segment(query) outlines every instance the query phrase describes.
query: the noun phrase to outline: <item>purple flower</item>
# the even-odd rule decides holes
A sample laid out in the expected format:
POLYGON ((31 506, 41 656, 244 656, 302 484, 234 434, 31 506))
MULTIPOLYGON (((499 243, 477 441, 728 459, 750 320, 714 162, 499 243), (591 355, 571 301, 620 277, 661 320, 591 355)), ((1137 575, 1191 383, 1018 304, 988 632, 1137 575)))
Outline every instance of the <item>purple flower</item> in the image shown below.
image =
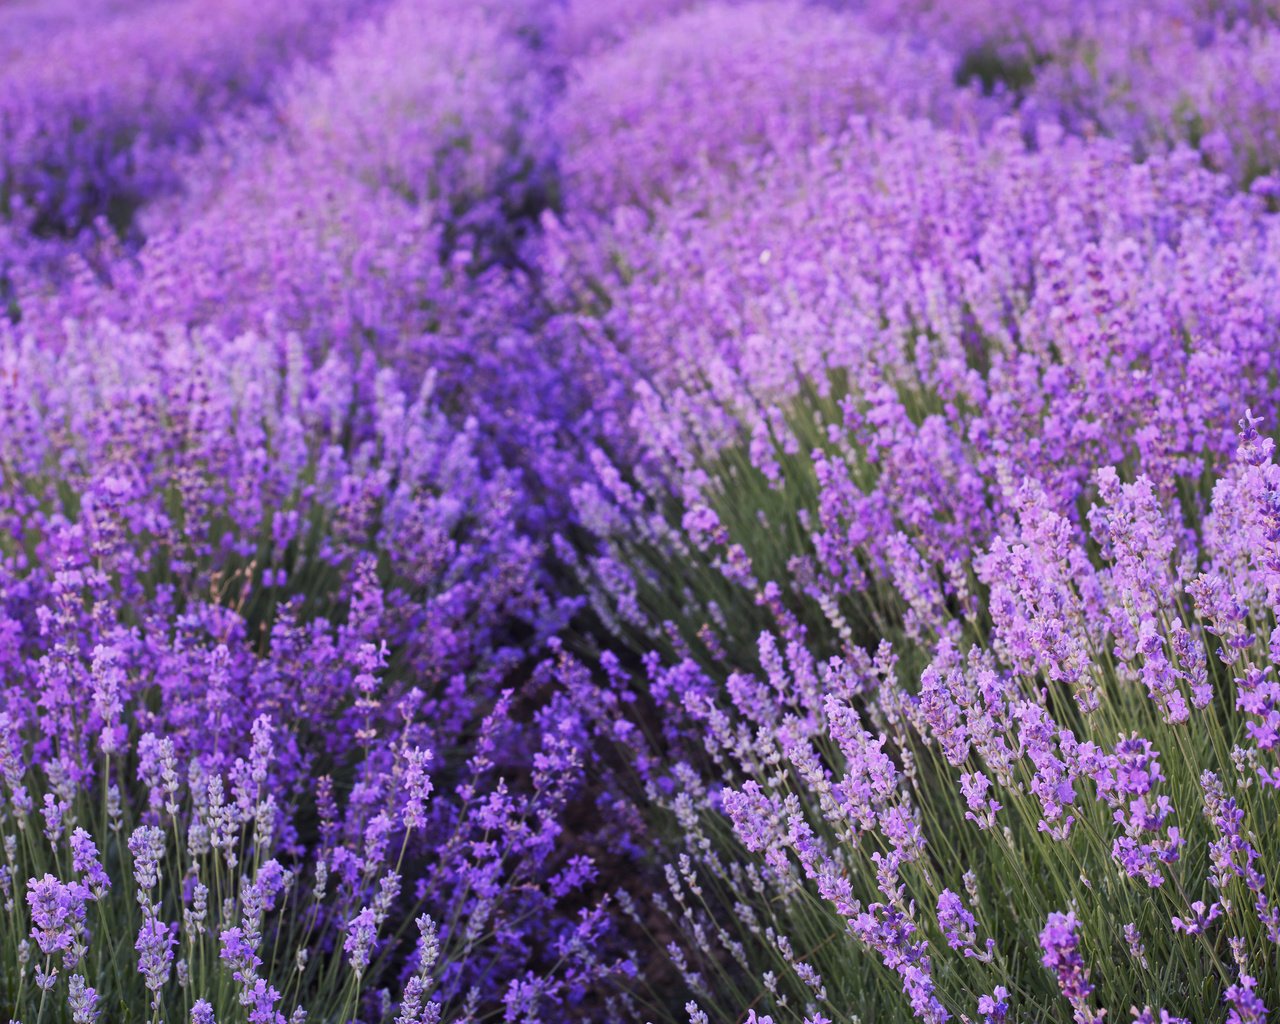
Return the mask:
POLYGON ((1004 986, 996 986, 991 995, 980 996, 978 1003, 978 1012, 983 1015, 982 1024, 1001 1024, 1005 1020, 1009 1010, 1008 993, 1004 986))
POLYGON ((431 752, 416 748, 405 753, 404 783, 405 803, 401 818, 406 829, 422 828, 426 821, 425 810, 426 800, 432 789, 432 784, 427 772, 427 767, 431 761, 431 752))
POLYGON ((374 909, 365 906, 347 925, 347 933, 344 943, 344 949, 350 958, 351 965, 357 977, 362 977, 369 964, 377 931, 377 925, 374 909))
POLYGON ((1044 708, 1030 702, 1023 702, 1016 711, 1020 724, 1019 739, 1035 770, 1031 783, 1032 792, 1040 799, 1044 816, 1038 827, 1058 841, 1066 839, 1075 820, 1074 816, 1064 812, 1076 799, 1075 774, 1070 763, 1055 750, 1056 741, 1068 735, 1066 730, 1060 730, 1044 708))
POLYGON ((68 1005, 72 1013, 73 1024, 95 1024, 100 1014, 97 1005, 98 996, 96 991, 88 986, 83 976, 74 973, 68 980, 68 1005))
POLYGON ((60 952, 67 967, 71 967, 80 959, 84 946, 85 901, 90 897, 87 889, 80 883, 63 883, 51 874, 46 874, 40 879, 29 879, 26 897, 31 913, 31 935, 46 957, 60 952))
POLYGON ((197 999, 192 1006, 190 1018, 190 1024, 216 1024, 213 1007, 206 999, 197 999))
POLYGON ((137 885, 140 902, 150 903, 149 893, 160 883, 160 867, 165 848, 165 836, 163 830, 155 826, 141 826, 133 832, 128 841, 129 850, 133 860, 134 877, 137 885))
POLYGON ((1267 1017, 1267 1010, 1264 1004, 1254 991, 1257 983, 1254 977, 1242 973, 1237 983, 1229 987, 1224 994, 1224 1000, 1229 1006, 1226 1024, 1265 1024, 1267 1017))
POLYGON ((1204 816, 1217 835, 1209 844, 1211 870, 1209 879, 1218 890, 1224 890, 1232 878, 1240 878, 1251 892, 1261 893, 1267 879, 1255 866, 1260 854, 1248 839, 1244 827, 1244 812, 1233 798, 1228 797, 1220 779, 1212 771, 1204 771, 1200 779, 1204 797, 1204 816))
POLYGON ((73 869, 83 876, 95 899, 101 899, 111 887, 110 880, 100 862, 97 847, 89 833, 82 828, 77 828, 71 834, 70 841, 73 857, 73 869))
POLYGON ((1063 913, 1054 912, 1050 916, 1040 935, 1043 965, 1055 974, 1060 989, 1072 1007, 1076 1024, 1099 1024, 1103 1015, 1091 1007, 1089 999, 1094 990, 1089 978, 1089 971, 1080 955, 1078 931, 1080 923, 1073 912, 1063 913))
POLYGON ((93 696, 93 708, 99 718, 101 731, 99 743, 103 753, 110 755, 119 752, 118 723, 124 707, 122 697, 126 690, 125 655, 117 647, 100 644, 94 648, 91 681, 93 696))
POLYGON ((52 843, 56 843, 61 839, 64 829, 64 818, 70 808, 65 802, 58 800, 51 794, 45 794, 43 800, 43 815, 45 819, 44 836, 52 843))
POLYGON ((983 772, 963 773, 960 778, 960 788, 969 809, 965 814, 966 820, 974 821, 980 829, 989 829, 994 827, 996 813, 1002 809, 1002 805, 993 798, 986 796, 992 784, 983 772))
POLYGON ((1133 1006, 1130 1011, 1133 1016, 1133 1024, 1192 1024, 1188 1019, 1173 1016, 1163 1009, 1154 1012, 1149 1006, 1140 1010, 1133 1006))
POLYGON ((1191 915, 1185 918, 1177 916, 1171 916, 1171 923, 1175 931, 1179 931, 1191 936, 1204 934, 1211 923, 1222 914, 1222 906, 1216 902, 1206 906, 1205 901, 1197 900, 1190 905, 1191 915))
POLYGON ((1124 925, 1124 936, 1131 955, 1141 966, 1144 970, 1148 969, 1148 962, 1140 931, 1135 923, 1131 922, 1124 925))
POLYGON ((1114 841, 1111 852, 1130 877, 1142 877, 1151 888, 1163 884, 1165 878, 1161 865, 1176 862, 1179 858, 1183 840, 1177 827, 1167 823, 1174 812, 1169 797, 1162 795, 1152 797, 1152 789, 1165 779, 1158 762, 1158 755, 1150 743, 1135 735, 1118 741, 1114 754, 1105 758, 1093 774, 1100 795, 1113 809, 1113 820, 1124 829, 1124 835, 1114 841))
POLYGON ((281 994, 260 977, 245 987, 240 996, 240 1003, 249 1009, 248 1018, 249 1024, 286 1024, 286 1018, 275 1008, 281 994))
POLYGON ((138 956, 138 970, 143 976, 147 988, 157 995, 169 978, 174 956, 175 936, 176 927, 148 915, 140 927, 135 945, 138 956))
POLYGON ((246 983, 255 976, 256 969, 263 963, 257 955, 255 947, 246 941, 241 928, 228 928, 220 932, 220 959, 226 962, 231 969, 235 980, 246 983))
POLYGON ((979 953, 975 947, 977 940, 975 918, 965 907, 960 897, 949 889, 944 889, 938 898, 937 907, 938 923, 944 934, 951 949, 963 950, 966 957, 973 957, 986 961, 991 959, 995 943, 993 939, 987 939, 985 952, 979 953))

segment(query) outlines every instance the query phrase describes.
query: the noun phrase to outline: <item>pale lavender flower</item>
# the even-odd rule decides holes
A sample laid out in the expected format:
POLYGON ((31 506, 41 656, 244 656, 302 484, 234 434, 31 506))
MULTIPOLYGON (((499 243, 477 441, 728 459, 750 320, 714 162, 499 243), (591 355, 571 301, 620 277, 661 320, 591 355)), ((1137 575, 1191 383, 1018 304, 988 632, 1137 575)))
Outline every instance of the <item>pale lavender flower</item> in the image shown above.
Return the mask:
POLYGON ((394 1024, 434 1024, 440 1019, 441 1009, 438 1003, 426 999, 427 988, 426 983, 420 976, 414 975, 405 986, 405 991, 394 1024))
POLYGON ((44 835, 52 844, 58 843, 64 832, 64 820, 67 813, 70 809, 70 805, 58 799, 52 794, 46 793, 43 798, 43 816, 45 820, 44 835))
POLYGON ((369 964, 377 930, 375 910, 366 906, 348 924, 346 937, 344 941, 344 949, 349 955, 352 967, 357 977, 361 977, 369 964))
POLYGON ((260 715, 255 719, 251 728, 252 740, 250 758, 250 779, 259 786, 266 782, 270 762, 273 755, 273 727, 271 717, 267 715, 260 715))
POLYGON ((994 827, 996 814, 1002 809, 1002 805, 992 797, 986 796, 992 784, 984 772, 962 773, 960 780, 961 793, 965 798, 968 809, 965 814, 965 818, 976 823, 980 829, 989 829, 994 827))
POLYGON ((1124 936, 1131 954, 1144 970, 1148 969, 1148 962, 1140 931, 1134 921, 1124 925, 1124 936))
POLYGON ((68 989, 68 1005, 72 1012, 73 1024, 95 1024, 100 1012, 97 1008, 98 993, 92 988, 88 986, 83 975, 74 974, 69 978, 68 989))
POLYGON ((92 652, 91 684, 94 709, 101 721, 101 730, 99 744, 104 754, 115 754, 120 748, 117 727, 123 709, 122 692, 125 688, 126 674, 123 665, 124 659, 120 650, 114 646, 98 644, 92 652))
POLYGON ((85 902, 89 895, 87 889, 80 883, 63 883, 51 874, 47 874, 41 879, 29 879, 26 899, 31 911, 31 935, 46 957, 60 952, 67 966, 72 966, 79 958, 78 950, 85 923, 85 902))
POLYGON ((435 921, 426 913, 418 917, 415 922, 419 930, 419 962, 416 974, 423 979, 428 977, 438 958, 440 950, 438 931, 435 921))
POLYGON ((134 876, 139 892, 139 902, 149 905, 150 901, 149 892, 160 882, 160 866, 164 855, 165 839, 163 830, 155 826, 141 826, 133 832, 128 841, 128 847, 134 862, 134 876))

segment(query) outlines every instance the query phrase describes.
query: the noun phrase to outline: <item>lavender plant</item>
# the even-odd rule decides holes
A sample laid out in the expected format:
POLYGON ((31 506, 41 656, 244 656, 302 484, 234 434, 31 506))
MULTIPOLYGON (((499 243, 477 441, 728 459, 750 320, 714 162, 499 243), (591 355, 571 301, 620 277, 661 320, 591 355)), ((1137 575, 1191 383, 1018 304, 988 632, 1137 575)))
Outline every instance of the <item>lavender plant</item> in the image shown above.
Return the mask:
POLYGON ((571 708, 553 699, 522 725, 506 685, 524 658, 517 644, 555 625, 554 604, 539 590, 531 547, 513 528, 510 481, 486 476, 435 404, 430 386, 412 401, 386 375, 331 363, 320 372, 250 335, 239 340, 119 334, 80 337, 56 356, 34 346, 6 353, 6 493, 12 501, 5 534, 7 667, 3 701, 6 868, 14 958, 2 969, 6 996, 25 1019, 71 1019, 95 992, 105 1013, 184 1019, 200 1001, 220 1019, 284 1020, 302 1007, 318 1020, 417 1018, 410 1013, 488 1014, 526 1020, 554 1005, 569 1014, 591 979, 624 969, 599 941, 608 921, 579 892, 595 880, 590 858, 560 838, 560 817, 584 787, 582 739, 571 708), (424 912, 440 960, 417 971, 412 938, 424 912), (528 978, 537 950, 548 951, 547 972, 528 978))
POLYGON ((747 4, 705 4, 636 31, 623 43, 568 71, 570 81, 553 126, 563 148, 561 164, 567 206, 606 212, 619 204, 649 205, 678 190, 682 178, 715 168, 751 163, 771 151, 795 151, 820 136, 840 130, 850 116, 866 110, 953 119, 977 116, 969 95, 952 84, 947 52, 935 45, 911 45, 907 39, 870 32, 854 17, 797 3, 760 2, 747 4), (737 96, 730 110, 714 98, 727 87, 737 96), (706 46, 706 39, 731 41, 730 45, 706 46))
POLYGON ((1081 3, 1043 2, 1016 5, 994 0, 943 5, 924 3, 872 3, 857 6, 869 23, 879 29, 942 42, 950 48, 957 79, 980 82, 986 92, 1001 95, 1022 108, 1030 123, 1045 117, 1080 131, 1102 131, 1129 142, 1140 155, 1178 143, 1195 145, 1207 163, 1246 184, 1263 177, 1262 190, 1271 192, 1270 173, 1276 168, 1277 152, 1267 112, 1273 107, 1276 10, 1268 3, 1166 0, 1136 5, 1092 0, 1081 3))
POLYGON ((294 76, 276 102, 293 126, 243 138, 244 151, 208 151, 207 179, 192 183, 193 204, 214 198, 223 213, 258 195, 241 221, 177 210, 176 242, 153 236, 136 267, 124 253, 110 274, 52 294, 37 280, 23 298, 23 322, 3 339, 6 677, 4 683, 6 880, 13 954, 0 969, 0 997, 19 1020, 531 1020, 611 1013, 614 986, 632 967, 616 942, 591 851, 615 826, 612 818, 568 836, 563 821, 587 800, 585 735, 572 706, 540 688, 530 663, 573 604, 547 590, 536 539, 520 526, 521 479, 478 418, 484 384, 411 347, 446 333, 424 308, 439 294, 479 339, 489 306, 510 309, 519 281, 458 270, 445 296, 431 285, 462 264, 461 238, 493 239, 525 164, 508 114, 450 129, 468 103, 521 105, 529 75, 513 12, 449 19, 404 3, 336 48, 330 70, 294 76), (369 325, 404 351, 368 345, 342 313, 363 304, 369 325), (210 282, 203 292, 167 279, 171 268, 210 282), (316 209, 305 186, 330 190, 331 207, 316 209))
MULTIPOLYGON (((1260 794, 1232 657, 1191 594, 1213 591, 1238 613, 1242 647, 1273 629, 1266 611, 1215 579, 1224 476, 1233 479, 1234 423, 1246 403, 1271 411, 1273 315, 1265 301, 1231 302, 1227 320, 1249 308, 1250 328, 1216 327, 1193 282, 1216 278, 1208 263, 1230 251, 1231 277, 1260 299, 1274 273, 1274 229, 1259 196, 1243 196, 1185 152, 1134 165, 1128 147, 1041 131, 1031 152, 1010 126, 978 138, 919 126, 855 130, 747 176, 707 175, 648 221, 616 215, 581 238, 558 236, 565 306, 635 378, 635 443, 625 461, 597 452, 598 482, 579 489, 580 521, 603 545, 560 545, 587 581, 600 622, 644 659, 640 687, 659 717, 599 731, 631 756, 670 841, 666 893, 645 898, 679 936, 668 952, 693 995, 687 1019, 1097 1019, 1133 1008, 1134 1019, 1259 1019, 1271 989, 1265 835, 1272 810, 1245 793, 1260 794), (1215 379, 1191 384, 1225 338, 1238 348, 1215 379), (1237 916, 1228 932, 1217 924, 1228 902, 1237 916), (1221 859, 1243 848, 1236 874, 1221 859)), ((1233 564, 1261 566, 1263 542, 1253 533, 1233 564)), ((1265 462, 1250 418, 1240 460, 1265 462)))
POLYGON ((198 141, 202 124, 231 107, 268 99, 271 80, 294 61, 319 56, 362 5, 290 3, 266 6, 230 2, 212 5, 140 4, 81 25, 75 21, 7 65, 0 81, 0 118, 5 126, 6 144, 0 174, 0 214, 39 235, 73 235, 103 217, 120 230, 128 228, 133 210, 153 191, 168 184, 165 165, 175 150, 198 141), (47 60, 49 50, 57 52, 58 60, 47 60))
POLYGON ((954 638, 884 640, 874 656, 853 645, 826 661, 814 655, 799 624, 761 637, 761 671, 719 677, 686 663, 653 669, 652 685, 687 716, 690 740, 707 748, 723 788, 706 788, 689 761, 667 775, 679 796, 662 797, 655 772, 653 795, 666 803, 686 834, 670 878, 688 947, 678 960, 690 983, 716 1009, 725 989, 706 985, 706 965, 732 953, 759 978, 753 1001, 777 1019, 836 1019, 871 1008, 887 980, 902 986, 897 1006, 875 1011, 892 1019, 1097 1019, 1132 1008, 1135 1019, 1261 1019, 1274 996, 1268 968, 1276 935, 1267 865, 1274 861, 1268 639, 1276 624, 1266 596, 1271 444, 1246 416, 1238 455, 1217 485, 1203 530, 1183 530, 1145 477, 1126 485, 1112 469, 1097 473, 1098 499, 1078 528, 1033 482, 1008 483, 1018 510, 975 564, 987 598, 954 638), (887 976, 852 990, 840 963, 859 954, 887 976), (750 856, 730 853, 709 823, 723 815, 750 856), (712 888, 734 902, 708 907, 699 898, 712 888), (725 905, 740 924, 725 926, 725 905))
POLYGON ((831 653, 854 634, 870 644, 896 621, 927 623, 950 615, 973 591, 967 564, 1006 511, 998 474, 1034 476, 1064 506, 1086 501, 1091 468, 1109 463, 1147 474, 1198 518, 1205 465, 1231 453, 1234 406, 1243 398, 1260 411, 1270 409, 1269 353, 1276 315, 1266 299, 1219 302, 1214 280, 1261 298, 1274 260, 1274 233, 1256 198, 1233 193, 1189 159, 1155 160, 1135 171, 1121 146, 1060 139, 1028 154, 1014 132, 980 141, 922 126, 863 130, 748 184, 726 187, 720 217, 691 218, 680 208, 654 232, 630 225, 611 242, 631 265, 625 278, 586 259, 584 276, 615 283, 598 327, 579 315, 636 375, 638 468, 631 476, 599 450, 600 479, 577 490, 582 521, 608 542, 583 560, 605 621, 642 627, 648 644, 665 642, 671 620, 694 650, 749 649, 771 615, 759 596, 770 585, 831 653), (704 591, 692 595, 665 566, 678 561, 703 566, 704 591), (705 325, 680 351, 665 344, 684 320, 705 325), (698 252, 738 253, 700 277, 698 252), (1188 202, 1186 222, 1167 218, 1173 204, 1188 202), (916 241, 915 249, 885 244, 897 232, 916 241), (1100 191, 1108 195, 1107 217, 1098 218, 1100 191))

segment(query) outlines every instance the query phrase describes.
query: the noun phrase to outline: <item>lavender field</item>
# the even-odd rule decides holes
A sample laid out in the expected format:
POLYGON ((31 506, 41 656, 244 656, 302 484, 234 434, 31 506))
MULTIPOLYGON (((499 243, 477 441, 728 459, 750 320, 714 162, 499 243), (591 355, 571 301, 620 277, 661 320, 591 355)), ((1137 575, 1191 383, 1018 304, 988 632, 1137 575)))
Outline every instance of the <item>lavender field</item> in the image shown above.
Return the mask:
POLYGON ((0 1021, 19 1024, 1248 1024, 1280 1019, 1280 58, 1280 1, 1247 0, 0 0, 0 1021))

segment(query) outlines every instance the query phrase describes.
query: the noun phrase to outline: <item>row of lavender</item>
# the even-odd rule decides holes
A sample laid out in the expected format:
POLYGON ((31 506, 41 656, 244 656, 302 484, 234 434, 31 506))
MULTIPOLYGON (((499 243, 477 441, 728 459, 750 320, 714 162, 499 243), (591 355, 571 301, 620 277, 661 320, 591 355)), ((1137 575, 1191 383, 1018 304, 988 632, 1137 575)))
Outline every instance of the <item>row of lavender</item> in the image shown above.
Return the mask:
POLYGON ((5 669, 0 721, 6 919, 0 995, 14 1020, 420 1021, 1003 1019, 1165 1018, 1255 1020, 1278 998, 1273 771, 1274 475, 1258 426, 1274 420, 1280 238, 1272 221, 1277 12, 1264 3, 804 4, 794 0, 462 4, 459 0, 254 4, 134 0, 16 24, 64 62, 3 53, 0 284, 12 321, 0 346, 5 669))
POLYGON ((994 4, 690 5, 580 62, 558 113, 569 202, 544 239, 559 330, 580 331, 631 388, 618 399, 620 430, 592 453, 597 479, 576 487, 577 524, 556 541, 616 651, 564 681, 639 778, 668 859, 659 889, 628 908, 646 925, 663 918, 670 966, 690 995, 682 1021, 806 1022, 861 1020, 1263 1021, 1279 999, 1277 898, 1276 466, 1262 428, 1275 425, 1280 239, 1275 214, 1276 9, 1266 4, 994 4))
POLYGON ((73 17, 22 18, 22 7, 10 13, 4 28, 6 52, 0 75, 0 120, 4 141, 0 157, 0 298, 16 313, 14 293, 29 276, 57 275, 73 253, 107 273, 110 255, 122 244, 135 247, 141 236, 135 219, 145 202, 180 185, 179 162, 220 119, 269 102, 275 83, 295 63, 320 57, 356 16, 378 5, 372 2, 253 4, 229 0, 212 5, 151 0, 109 4, 98 0, 73 17))
POLYGON ((542 552, 552 494, 571 464, 540 438, 583 404, 535 350, 530 283, 515 253, 547 187, 548 148, 538 129, 553 66, 531 43, 541 32, 538 6, 422 2, 198 6, 156 0, 51 37, 85 60, 41 68, 34 53, 6 68, 5 211, 11 241, 2 393, 4 686, 0 706, 4 927, 0 1004, 15 1021, 534 1020, 613 1015, 611 990, 633 970, 611 943, 594 857, 630 845, 627 814, 593 811, 585 721, 534 660, 575 607, 549 585, 542 552))

